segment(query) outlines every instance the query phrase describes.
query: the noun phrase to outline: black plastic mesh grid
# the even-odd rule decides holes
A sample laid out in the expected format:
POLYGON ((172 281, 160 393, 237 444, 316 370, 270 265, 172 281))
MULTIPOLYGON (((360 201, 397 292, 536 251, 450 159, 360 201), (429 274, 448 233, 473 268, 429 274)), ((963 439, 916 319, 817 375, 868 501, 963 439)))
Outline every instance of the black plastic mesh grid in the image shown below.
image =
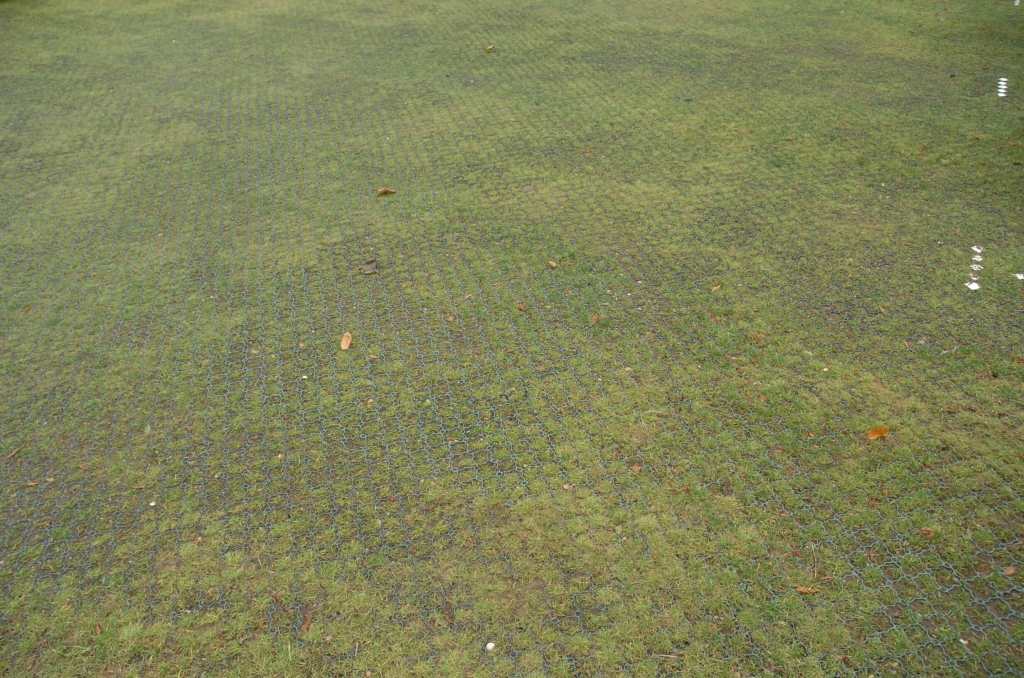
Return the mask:
MULTIPOLYGON (((914 9, 868 6, 849 24, 831 8, 684 7, 654 2, 509 7, 496 3, 401 5, 101 8, 94 13, 4 6, 22 53, 3 74, 0 204, 4 305, 0 571, 5 601, 0 634, 13 675, 46 659, 52 647, 22 602, 43 595, 42 618, 115 619, 168 629, 162 643, 107 665, 146 674, 154 660, 210 675, 227 672, 247 646, 283 642, 307 652, 302 673, 633 675, 1013 675, 1021 672, 1021 528, 1020 287, 1008 274, 1020 255, 1018 150, 1019 106, 985 89, 991 62, 1013 75, 1014 47, 966 36, 974 8, 943 9, 929 39, 957 38, 940 53, 921 42, 895 53, 914 9), (972 243, 986 246, 983 295, 963 291, 972 243), (895 419, 890 440, 865 448, 864 431, 895 419), (355 267, 377 257, 380 274, 362 276, 355 267), (188 634, 214 634, 195 656, 188 634), (351 351, 337 350, 344 331, 356 337, 351 351)), ((986 8, 988 26, 1016 36, 1016 18, 986 8)))

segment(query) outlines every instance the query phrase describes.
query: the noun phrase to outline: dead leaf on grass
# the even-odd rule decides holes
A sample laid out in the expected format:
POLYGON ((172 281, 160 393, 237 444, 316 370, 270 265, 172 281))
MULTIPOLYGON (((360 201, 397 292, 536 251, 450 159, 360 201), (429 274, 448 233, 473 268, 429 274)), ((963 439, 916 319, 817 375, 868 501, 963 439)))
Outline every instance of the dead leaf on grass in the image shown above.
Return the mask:
POLYGON ((590 326, 592 326, 599 322, 600 318, 598 315, 592 315, 590 319, 590 326))
POLYGON ((341 350, 348 350, 352 343, 353 338, 350 332, 345 332, 341 341, 340 346, 341 350))
POLYGON ((557 269, 558 265, 556 262, 552 261, 548 261, 548 267, 553 270, 553 269, 557 269))
POLYGON ((935 534, 933 530, 929 528, 920 528, 919 533, 927 539, 930 539, 934 538, 935 534))
POLYGON ((1016 572, 1016 568, 1013 566, 1007 566, 1003 571, 1004 575, 1009 576, 1013 576, 1016 572))
POLYGON ((887 438, 890 432, 889 428, 877 428, 869 431, 867 435, 868 440, 872 440, 883 439, 887 438))
POLYGON ((102 633, 101 625, 97 623, 94 628, 93 633, 98 636, 102 633))
POLYGON ((377 259, 372 259, 367 261, 363 264, 359 266, 359 270, 364 274, 368 275, 377 273, 377 259))
POLYGON ((516 308, 522 312, 526 312, 527 310, 527 308, 525 304, 521 304, 516 308))
POLYGON ((722 284, 718 284, 714 286, 713 287, 711 291, 712 293, 716 292, 722 288, 722 284))
POLYGON ((1024 358, 1014 356, 1013 358, 1012 356, 1012 361, 1016 363, 1024 363, 1024 358))
POLYGON ((313 612, 310 612, 305 619, 300 627, 300 633, 305 633, 309 630, 313 616, 313 612))
POLYGON ((563 485, 563 489, 568 490, 569 490, 573 489, 574 485, 567 483, 563 485))
POLYGON ((642 470, 642 466, 639 464, 635 464, 630 467, 633 473, 638 473, 642 470))
POLYGON ((377 195, 380 196, 395 194, 397 189, 387 188, 383 188, 378 190, 377 195))
POLYGON ((455 315, 451 314, 450 313, 447 317, 447 321, 449 321, 450 322, 455 320, 455 315))
POLYGON ((494 45, 493 44, 484 48, 485 53, 490 53, 493 51, 494 47, 494 45))
POLYGON ((879 310, 882 314, 886 314, 887 312, 887 311, 884 306, 879 305, 879 310))
POLYGON ((813 586, 804 586, 796 588, 797 592, 804 595, 811 595, 819 593, 821 590, 813 586))

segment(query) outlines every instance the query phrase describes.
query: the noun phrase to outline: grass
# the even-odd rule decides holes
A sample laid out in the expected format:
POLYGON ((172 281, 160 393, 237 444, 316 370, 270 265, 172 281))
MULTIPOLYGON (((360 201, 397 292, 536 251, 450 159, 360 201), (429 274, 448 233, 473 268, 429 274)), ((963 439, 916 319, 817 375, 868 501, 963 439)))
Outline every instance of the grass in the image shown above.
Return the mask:
POLYGON ((0 17, 0 459, 0 675, 657 676, 1015 675, 1024 671, 1021 577, 1023 460, 1022 215, 1021 16, 1011 2, 795 3, 612 1, 378 3, 94 3, 6 0, 0 17), (984 247, 979 292, 966 290, 974 246, 984 247), (1010 97, 996 97, 997 78, 1009 78, 1010 97), (868 442, 867 430, 885 426, 889 437, 868 442), (377 257, 378 276, 356 270, 377 257))

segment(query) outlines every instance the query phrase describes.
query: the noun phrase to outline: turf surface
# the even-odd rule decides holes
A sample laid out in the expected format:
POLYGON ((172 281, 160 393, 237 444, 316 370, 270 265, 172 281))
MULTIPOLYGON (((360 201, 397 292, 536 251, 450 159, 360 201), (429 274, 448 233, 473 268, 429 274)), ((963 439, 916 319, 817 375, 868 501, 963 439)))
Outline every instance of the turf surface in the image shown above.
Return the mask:
POLYGON ((1024 670, 1024 407, 1024 243, 1022 239, 1024 159, 1024 9, 1008 1, 552 1, 144 2, 3 0, 0 12, 0 675, 656 676, 1020 675, 1024 670))

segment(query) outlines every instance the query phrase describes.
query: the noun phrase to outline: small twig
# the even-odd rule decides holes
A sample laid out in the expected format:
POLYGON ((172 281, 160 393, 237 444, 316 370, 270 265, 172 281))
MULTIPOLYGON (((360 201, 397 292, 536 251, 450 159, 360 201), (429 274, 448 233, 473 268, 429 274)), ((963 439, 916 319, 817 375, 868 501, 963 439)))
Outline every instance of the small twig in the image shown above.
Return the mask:
POLYGON ((812 582, 817 582, 817 572, 816 574, 817 566, 816 551, 816 547, 812 545, 812 556, 813 560, 812 571, 812 582))
POLYGON ((353 657, 353 659, 356 659, 358 655, 359 644, 356 641, 353 657))
POLYGON ((22 445, 12 450, 12 451, 4 458, 8 460, 15 456, 19 451, 25 447, 25 445, 22 445))
POLYGON ((660 658, 679 659, 679 656, 675 655, 661 654, 655 654, 654 657, 660 658))

